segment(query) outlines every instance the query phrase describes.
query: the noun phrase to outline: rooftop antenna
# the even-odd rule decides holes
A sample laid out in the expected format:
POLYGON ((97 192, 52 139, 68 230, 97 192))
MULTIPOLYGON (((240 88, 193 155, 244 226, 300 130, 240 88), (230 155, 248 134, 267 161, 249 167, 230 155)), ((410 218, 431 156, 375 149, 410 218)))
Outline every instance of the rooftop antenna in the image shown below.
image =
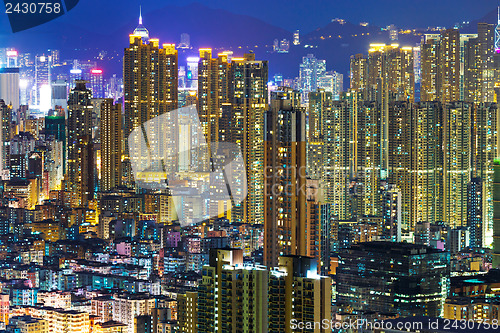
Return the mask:
POLYGON ((142 6, 140 6, 140 12, 139 21, 139 25, 142 25, 142 6))

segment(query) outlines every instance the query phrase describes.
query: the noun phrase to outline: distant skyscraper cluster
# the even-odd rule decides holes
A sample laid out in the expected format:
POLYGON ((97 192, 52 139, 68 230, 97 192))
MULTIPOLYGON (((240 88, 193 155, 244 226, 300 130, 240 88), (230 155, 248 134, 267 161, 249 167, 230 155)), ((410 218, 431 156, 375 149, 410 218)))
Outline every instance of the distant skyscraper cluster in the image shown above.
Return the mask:
MULTIPOLYGON (((485 247, 487 233, 491 237, 493 209, 492 190, 493 159, 498 155, 498 132, 495 82, 498 82, 499 72, 494 61, 494 25, 479 23, 478 34, 460 34, 457 29, 444 30, 439 34, 425 35, 419 48, 420 102, 415 99, 415 49, 396 45, 372 44, 367 56, 359 54, 351 57, 351 80, 349 92, 342 97, 341 104, 353 107, 349 117, 343 118, 341 128, 350 130, 355 138, 352 145, 340 146, 340 153, 348 156, 341 168, 348 168, 351 190, 344 196, 335 199, 337 207, 345 207, 340 215, 349 218, 381 214, 382 198, 386 185, 396 186, 401 192, 401 226, 408 232, 413 232, 416 222, 442 223, 451 228, 468 227, 473 234, 472 243, 485 247)), ((327 171, 324 176, 326 181, 331 177, 327 171)), ((330 163, 324 163, 324 169, 328 168, 330 163)), ((338 172, 339 168, 333 168, 332 173, 338 172)), ((349 135, 341 135, 347 140, 349 135)))

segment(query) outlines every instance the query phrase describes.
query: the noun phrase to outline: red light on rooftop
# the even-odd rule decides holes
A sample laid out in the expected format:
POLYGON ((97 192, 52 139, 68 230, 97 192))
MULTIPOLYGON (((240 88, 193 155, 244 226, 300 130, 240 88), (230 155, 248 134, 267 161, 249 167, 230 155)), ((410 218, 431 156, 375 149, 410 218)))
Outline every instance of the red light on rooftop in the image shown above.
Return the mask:
POLYGON ((95 74, 101 74, 104 72, 100 69, 94 69, 90 71, 92 72, 90 73, 95 74))

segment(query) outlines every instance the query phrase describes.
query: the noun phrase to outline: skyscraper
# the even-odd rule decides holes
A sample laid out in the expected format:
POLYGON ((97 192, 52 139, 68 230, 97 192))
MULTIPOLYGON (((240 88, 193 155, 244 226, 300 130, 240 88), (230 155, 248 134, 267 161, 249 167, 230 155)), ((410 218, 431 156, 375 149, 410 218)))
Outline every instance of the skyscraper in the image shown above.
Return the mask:
MULTIPOLYGON (((133 129, 155 117, 177 108, 178 80, 178 70, 177 51, 174 44, 163 44, 163 48, 160 48, 158 39, 150 39, 148 30, 142 24, 142 15, 139 19, 139 25, 130 36, 130 46, 125 49, 124 62, 124 94, 125 120, 124 124, 125 156, 123 172, 127 182, 133 181, 129 162, 127 160, 129 155, 128 148, 128 138, 133 129)), ((173 140, 176 135, 176 128, 164 134, 173 140)), ((164 162, 166 163, 175 163, 175 160, 164 162)))
POLYGON ((440 102, 421 102, 413 106, 412 125, 412 150, 411 157, 412 161, 411 184, 411 196, 412 200, 410 210, 410 218, 414 227, 415 223, 422 222, 434 222, 443 220, 443 152, 442 148, 443 136, 443 109, 440 102))
POLYGON ((382 150, 381 146, 382 142, 382 112, 381 108, 374 102, 361 102, 357 104, 355 129, 357 132, 357 146, 355 158, 356 162, 354 171, 356 184, 354 193, 355 199, 353 210, 355 211, 356 216, 371 215, 380 215, 380 190, 382 171, 382 150))
MULTIPOLYGON (((232 52, 223 52, 218 54, 217 58, 212 58, 212 49, 200 49, 200 56, 198 66, 198 113, 202 128, 207 144, 206 151, 200 153, 207 155, 210 149, 212 154, 219 148, 218 142, 231 142, 239 145, 245 161, 248 193, 247 199, 231 208, 231 220, 239 222, 262 224, 264 212, 264 187, 264 154, 263 149, 264 127, 264 112, 267 108, 267 90, 268 68, 267 61, 256 60, 253 53, 245 54, 240 58, 234 57, 230 58, 232 52)), ((200 158, 204 165, 197 165, 202 170, 206 170, 210 158, 200 158)))
POLYGON ((265 112, 265 129, 264 144, 265 154, 264 165, 265 175, 264 207, 265 211, 264 220, 264 263, 270 267, 276 267, 278 255, 300 254, 302 250, 298 241, 298 235, 303 234, 306 223, 306 136, 305 111, 300 106, 300 92, 290 89, 272 92, 270 110, 265 112))
POLYGON ((319 76, 317 85, 318 89, 323 89, 328 92, 332 93, 332 98, 335 100, 339 100, 342 92, 343 92, 343 74, 339 73, 335 71, 327 72, 322 76, 320 78, 319 76))
POLYGON ((366 90, 368 86, 368 65, 367 58, 362 54, 357 54, 352 56, 351 55, 350 64, 350 87, 352 90, 366 94, 366 90))
POLYGON ((326 61, 318 59, 312 54, 308 54, 308 55, 302 58, 302 63, 300 64, 299 75, 299 84, 301 93, 301 97, 303 102, 307 102, 309 97, 309 92, 317 91, 316 90, 318 87, 318 79, 325 74, 326 70, 326 61))
POLYGON ((420 101, 438 101, 438 70, 439 68, 437 64, 439 55, 439 40, 430 38, 421 42, 421 74, 420 97, 420 101))
POLYGON ((104 99, 101 105, 101 127, 100 131, 101 153, 101 184, 100 188, 103 193, 121 185, 121 171, 122 139, 122 123, 121 104, 113 104, 113 99, 104 99))
POLYGON ((467 192, 467 225, 470 235, 470 247, 484 247, 485 225, 483 222, 484 217, 483 210, 483 186, 481 178, 472 178, 468 185, 467 192))
MULTIPOLYGON (((482 200, 483 203, 482 218, 485 230, 489 236, 491 235, 493 214, 492 184, 493 180, 493 160, 500 155, 498 133, 499 133, 498 122, 500 118, 500 110, 495 103, 478 103, 473 106, 472 113, 473 118, 471 123, 473 139, 472 142, 472 177, 480 177, 483 188, 481 191, 483 197, 482 200)), ((489 237, 488 244, 492 238, 489 237)))
POLYGON ((12 107, 0 99, 0 114, 2 118, 1 122, 0 133, 1 144, 0 159, 0 169, 1 171, 5 170, 9 168, 10 152, 11 128, 12 107))
POLYGON ((468 39, 465 44, 464 59, 464 99, 469 102, 493 102, 495 98, 494 93, 495 76, 494 65, 494 25, 485 23, 478 23, 478 33, 477 37, 468 39))
POLYGON ((321 119, 322 136, 323 150, 322 149, 323 162, 321 178, 324 185, 324 191, 325 201, 332 204, 332 214, 342 220, 346 220, 353 217, 353 210, 350 192, 352 179, 354 174, 356 162, 357 136, 356 124, 357 114, 355 113, 356 101, 356 97, 354 93, 350 92, 343 95, 340 101, 334 101, 323 111, 321 119))
POLYGON ((6 104, 12 104, 12 109, 17 112, 20 104, 19 95, 19 68, 0 68, 0 99, 4 100, 6 104))
POLYGON ((331 109, 332 93, 322 90, 317 90, 319 91, 309 93, 309 113, 307 149, 307 172, 310 177, 314 179, 320 179, 322 174, 322 169, 324 165, 323 142, 323 135, 324 125, 323 120, 330 111, 331 109))
POLYGON ((92 91, 93 98, 104 98, 104 89, 103 74, 103 70, 101 69, 95 68, 90 70, 90 88, 92 91))
POLYGON ((494 34, 495 28, 493 24, 483 23, 478 23, 478 36, 480 56, 480 77, 482 81, 481 89, 480 90, 481 102, 495 102, 494 89, 495 82, 494 67, 494 56, 495 52, 494 47, 494 34))
MULTIPOLYGON (((460 34, 458 29, 447 29, 438 34, 426 34, 422 40, 421 45, 421 73, 422 77, 421 86, 421 101, 433 101, 438 100, 444 103, 464 100, 466 93, 465 85, 464 85, 466 74, 465 66, 466 58, 466 49, 465 45, 472 39, 477 38, 478 34, 460 34)), ((487 38, 487 33, 482 33, 482 39, 483 46, 487 38)))
POLYGON ((464 102, 447 103, 444 108, 443 146, 444 156, 443 170, 444 200, 444 220, 448 226, 453 228, 465 226, 467 219, 467 186, 470 181, 471 175, 471 155, 472 151, 471 142, 471 118, 472 106, 464 102))
POLYGON ((63 147, 62 151, 63 155, 62 157, 63 161, 62 167, 63 169, 63 173, 65 173, 67 168, 67 154, 66 149, 67 145, 66 138, 66 127, 65 118, 64 114, 62 115, 53 115, 45 117, 45 132, 47 136, 53 136, 56 141, 62 142, 63 147))
POLYGON ((401 191, 401 210, 402 214, 400 222, 406 229, 411 229, 411 224, 412 220, 410 214, 410 208, 412 196, 412 185, 411 181, 412 169, 411 158, 412 150, 412 107, 411 103, 405 102, 391 102, 389 105, 389 120, 388 124, 389 130, 388 168, 389 173, 388 182, 398 187, 401 191))
POLYGON ((367 82, 368 86, 368 93, 364 100, 378 100, 381 104, 386 98, 389 101, 414 101, 414 84, 413 61, 413 51, 411 47, 399 47, 399 44, 393 44, 389 45, 381 44, 370 44, 368 59, 368 78, 367 82))
POLYGON ((51 80, 51 56, 40 55, 35 57, 35 97, 35 105, 39 106, 41 111, 45 112, 49 110, 51 105, 51 90, 50 86, 51 80))
POLYGON ((381 232, 383 239, 389 240, 395 242, 401 242, 402 224, 402 209, 401 190, 392 184, 387 184, 382 191, 381 206, 381 213, 383 221, 382 232, 381 232))
POLYGON ((230 74, 231 81, 230 92, 230 101, 232 105, 230 128, 225 130, 233 132, 229 141, 239 144, 242 150, 246 168, 247 187, 248 193, 246 199, 242 202, 243 208, 242 214, 238 212, 239 208, 235 207, 235 220, 248 223, 264 224, 264 134, 265 130, 264 123, 264 114, 268 107, 268 94, 267 90, 268 74, 268 65, 267 61, 255 60, 255 54, 250 53, 241 58, 232 58, 230 74))
POLYGON ((493 197, 494 212, 493 219, 493 240, 492 267, 497 269, 500 265, 500 159, 495 159, 493 166, 494 171, 493 178, 493 187, 492 185, 493 193, 492 195, 493 197))
POLYGON ((228 60, 227 54, 222 53, 216 58, 212 58, 212 49, 200 49, 200 58, 198 66, 198 113, 201 124, 208 146, 208 152, 212 146, 216 147, 216 142, 219 141, 219 123, 222 116, 222 104, 231 102, 230 89, 231 84, 230 75, 230 64, 228 60))
POLYGON ((88 203, 89 196, 93 193, 93 189, 90 183, 93 182, 93 169, 89 165, 93 159, 92 146, 92 110, 91 101, 92 95, 90 90, 86 86, 86 81, 77 80, 75 88, 71 90, 68 102, 67 131, 66 136, 67 140, 68 162, 66 181, 66 190, 72 193, 72 206, 79 207, 88 203))
MULTIPOLYGON (((277 269, 269 269, 263 266, 243 264, 242 250, 237 249, 212 249, 210 253, 209 264, 203 267, 203 280, 200 284, 197 300, 197 308, 198 332, 230 331, 247 332, 293 332, 295 328, 290 324, 310 321, 314 322, 329 321, 331 317, 331 279, 317 274, 316 262, 312 258, 297 256, 290 256, 280 257, 277 269)), ((326 330, 319 329, 314 332, 326 332, 326 330)), ((187 326, 182 321, 180 326, 187 326)))

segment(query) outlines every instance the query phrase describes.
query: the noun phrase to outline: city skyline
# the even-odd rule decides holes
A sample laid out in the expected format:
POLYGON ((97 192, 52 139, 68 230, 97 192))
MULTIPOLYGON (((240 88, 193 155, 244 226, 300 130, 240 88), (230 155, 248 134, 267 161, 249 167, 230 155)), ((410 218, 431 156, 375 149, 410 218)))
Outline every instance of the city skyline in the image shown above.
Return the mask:
MULTIPOLYGON (((0 333, 120 333, 307 332, 322 333, 367 332, 458 332, 464 326, 479 331, 498 330, 500 322, 500 30, 500 5, 495 11, 495 21, 451 26, 446 24, 422 29, 403 29, 395 21, 381 28, 364 21, 352 25, 338 16, 327 26, 302 36, 299 26, 284 34, 262 21, 190 3, 187 21, 206 16, 202 23, 230 46, 200 42, 192 31, 176 30, 173 37, 162 39, 160 24, 183 21, 162 16, 165 11, 143 11, 147 1, 136 9, 136 19, 108 45, 119 45, 118 52, 103 48, 94 33, 78 41, 82 52, 64 47, 0 44, 0 333), (225 18, 241 20, 228 35, 225 18), (241 41, 257 44, 235 46, 241 41)), ((298 13, 304 3, 295 0, 288 9, 274 14, 298 13)), ((221 0, 213 6, 245 11, 248 5, 230 5, 221 0)), ((303 16, 320 5, 326 9, 333 4, 312 1, 303 16)), ((370 16, 376 17, 390 2, 382 0, 370 16)), ((89 8, 76 6, 61 23, 76 12, 84 16, 89 8)), ((414 15, 435 7, 423 0, 414 15)), ((260 15, 283 5, 279 0, 267 6, 260 15)), ((360 0, 358 15, 373 7, 360 0)), ((396 4, 386 15, 413 6, 396 4)), ((355 7, 348 1, 337 9, 355 7)), ((315 14, 318 24, 325 15, 315 14)), ((483 10, 480 0, 474 10, 483 10)))
MULTIPOLYGON (((198 3, 216 9, 224 9, 237 14, 253 16, 268 23, 273 23, 282 28, 292 32, 298 29, 307 33, 327 24, 336 17, 342 18, 355 24, 362 22, 370 22, 375 25, 384 26, 395 24, 403 28, 425 28, 429 26, 451 26, 457 23, 478 19, 492 11, 492 2, 487 0, 481 0, 471 3, 465 0, 455 1, 448 0, 440 1, 421 0, 418 4, 402 3, 386 0, 374 2, 369 0, 343 1, 335 1, 328 2, 320 0, 306 1, 299 0, 287 1, 279 0, 263 5, 253 5, 233 2, 225 0, 212 1, 196 0, 183 1, 175 0, 169 0, 159 3, 152 0, 146 0, 134 2, 128 2, 117 8, 112 2, 104 4, 96 0, 85 0, 78 3, 78 11, 69 13, 58 19, 65 23, 73 21, 77 26, 80 22, 83 28, 86 24, 80 19, 93 13, 97 19, 105 17, 105 12, 114 12, 130 21, 135 19, 134 12, 141 4, 145 18, 150 13, 165 6, 184 6, 198 3), (280 18, 275 15, 279 8, 283 13, 280 18), (444 18, 440 14, 444 11, 448 11, 448 17, 444 18), (408 17, 407 12, 412 12, 412 17, 408 17), (357 10, 353 11, 351 6, 356 6, 357 10)), ((5 32, 10 31, 6 15, 1 14, 0 29, 5 32)))

